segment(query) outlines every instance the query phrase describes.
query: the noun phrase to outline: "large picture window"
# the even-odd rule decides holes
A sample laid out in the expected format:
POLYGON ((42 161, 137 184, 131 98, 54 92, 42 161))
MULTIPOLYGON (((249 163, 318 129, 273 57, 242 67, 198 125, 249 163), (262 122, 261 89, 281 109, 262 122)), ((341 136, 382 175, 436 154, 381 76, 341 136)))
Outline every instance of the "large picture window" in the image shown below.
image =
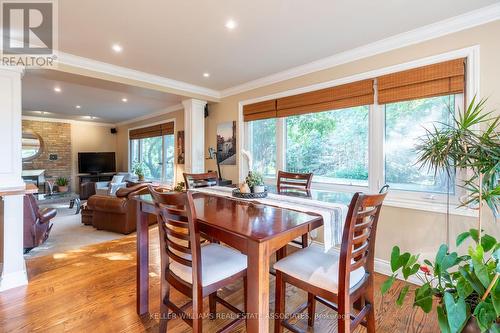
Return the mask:
POLYGON ((368 185, 368 126, 369 106, 361 106, 352 108, 287 117, 285 121, 286 125, 286 170, 290 172, 313 173, 316 182, 347 184, 368 185))
POLYGON ((137 129, 130 132, 130 164, 129 168, 132 169, 135 163, 141 163, 144 169, 144 177, 148 180, 160 181, 164 183, 173 184, 175 180, 174 165, 175 139, 173 134, 173 123, 163 124, 137 129))
POLYGON ((448 175, 441 173, 435 174, 433 170, 428 170, 417 165, 417 155, 414 148, 418 145, 418 138, 424 136, 426 131, 445 126, 450 125, 455 111, 455 95, 450 95, 386 104, 385 107, 385 181, 394 189, 426 192, 447 193, 449 188, 450 192, 454 192, 454 180, 448 184, 448 175))
POLYGON ((277 134, 276 127, 276 119, 266 119, 262 120, 257 120, 249 123, 250 141, 250 150, 253 156, 254 169, 260 172, 265 176, 270 177, 274 177, 277 171, 276 166, 276 159, 277 155, 276 150, 276 138, 277 134))

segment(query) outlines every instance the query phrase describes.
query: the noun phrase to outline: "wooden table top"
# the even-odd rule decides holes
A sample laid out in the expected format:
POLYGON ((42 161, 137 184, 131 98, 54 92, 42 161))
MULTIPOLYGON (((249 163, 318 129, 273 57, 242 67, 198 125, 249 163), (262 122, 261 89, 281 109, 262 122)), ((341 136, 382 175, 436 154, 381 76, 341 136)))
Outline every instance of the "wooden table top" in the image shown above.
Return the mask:
MULTIPOLYGON (((319 214, 301 212, 289 209, 260 204, 256 202, 246 201, 224 197, 199 193, 194 201, 196 209, 197 219, 209 224, 219 229, 239 235, 258 242, 263 242, 277 235, 291 230, 305 223, 322 224, 322 218, 319 214)), ((313 190, 309 198, 327 202, 348 203, 352 196, 347 193, 343 193, 324 191, 319 191, 313 190)), ((153 204, 152 195, 146 194, 135 197, 136 199, 144 203, 153 204)), ((282 195, 297 196, 302 194, 299 192, 290 191, 282 195)), ((271 186, 267 188, 271 192, 276 192, 276 188, 271 186)))

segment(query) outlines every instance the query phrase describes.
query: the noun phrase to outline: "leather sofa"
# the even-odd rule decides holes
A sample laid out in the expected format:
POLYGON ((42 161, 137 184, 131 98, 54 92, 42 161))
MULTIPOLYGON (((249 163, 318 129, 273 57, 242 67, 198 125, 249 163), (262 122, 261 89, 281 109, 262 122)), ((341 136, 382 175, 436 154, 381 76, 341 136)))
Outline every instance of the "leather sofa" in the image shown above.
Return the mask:
MULTIPOLYGON (((89 198, 87 202, 87 209, 92 211, 92 225, 99 230, 105 230, 125 234, 133 233, 136 229, 138 202, 131 198, 136 195, 150 193, 146 184, 140 184, 135 186, 126 188, 121 188, 116 192, 115 196, 103 195, 94 195, 89 198)), ((155 215, 149 216, 149 225, 157 223, 155 215)))
POLYGON ((57 212, 55 208, 40 208, 37 203, 35 197, 31 194, 25 195, 23 204, 24 208, 24 249, 25 253, 33 248, 43 244, 49 236, 53 223, 50 221, 56 216, 57 212))

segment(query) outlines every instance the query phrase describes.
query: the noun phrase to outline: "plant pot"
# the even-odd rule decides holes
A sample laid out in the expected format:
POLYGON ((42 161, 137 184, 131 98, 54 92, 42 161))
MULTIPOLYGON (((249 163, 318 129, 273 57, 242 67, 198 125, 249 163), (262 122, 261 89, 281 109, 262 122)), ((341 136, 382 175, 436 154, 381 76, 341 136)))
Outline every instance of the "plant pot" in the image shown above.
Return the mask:
POLYGON ((258 185, 253 187, 253 191, 251 192, 256 193, 261 193, 265 192, 265 186, 263 185, 258 185))
POLYGON ((68 186, 58 186, 59 193, 60 192, 64 192, 62 193, 67 192, 68 192, 69 188, 68 190, 68 186))
POLYGON ((476 321, 475 317, 471 316, 471 317, 462 331, 462 333, 477 333, 481 332, 481 331, 476 321))
POLYGON ((144 175, 140 175, 142 176, 138 176, 138 180, 140 181, 144 181, 144 175))

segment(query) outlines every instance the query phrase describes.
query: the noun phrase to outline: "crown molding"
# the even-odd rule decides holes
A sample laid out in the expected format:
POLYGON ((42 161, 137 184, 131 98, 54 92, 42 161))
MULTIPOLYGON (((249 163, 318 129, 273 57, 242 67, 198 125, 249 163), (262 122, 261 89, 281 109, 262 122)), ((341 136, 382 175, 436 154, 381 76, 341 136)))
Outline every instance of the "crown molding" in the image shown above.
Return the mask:
POLYGON ((500 3, 488 6, 457 16, 409 31, 356 48, 296 67, 264 77, 238 85, 221 91, 219 96, 223 98, 276 83, 305 75, 376 55, 423 42, 491 22, 495 21, 500 19, 500 3))
POLYGON ((35 116, 30 116, 22 115, 22 120, 40 121, 47 122, 65 123, 77 125, 89 125, 105 127, 116 127, 116 124, 110 123, 95 122, 91 121, 79 120, 70 119, 58 118, 52 118, 40 116, 41 117, 35 116))
POLYGON ((138 117, 121 122, 117 123, 116 126, 118 127, 137 122, 142 121, 156 117, 180 110, 183 110, 184 107, 183 104, 178 103, 180 104, 173 105, 159 111, 146 115, 138 117))
POLYGON ((70 54, 62 52, 58 52, 57 63, 93 71, 106 74, 157 85, 163 87, 200 95, 207 96, 216 99, 220 99, 220 91, 215 90, 164 77, 132 69, 111 64, 91 59, 70 54))

